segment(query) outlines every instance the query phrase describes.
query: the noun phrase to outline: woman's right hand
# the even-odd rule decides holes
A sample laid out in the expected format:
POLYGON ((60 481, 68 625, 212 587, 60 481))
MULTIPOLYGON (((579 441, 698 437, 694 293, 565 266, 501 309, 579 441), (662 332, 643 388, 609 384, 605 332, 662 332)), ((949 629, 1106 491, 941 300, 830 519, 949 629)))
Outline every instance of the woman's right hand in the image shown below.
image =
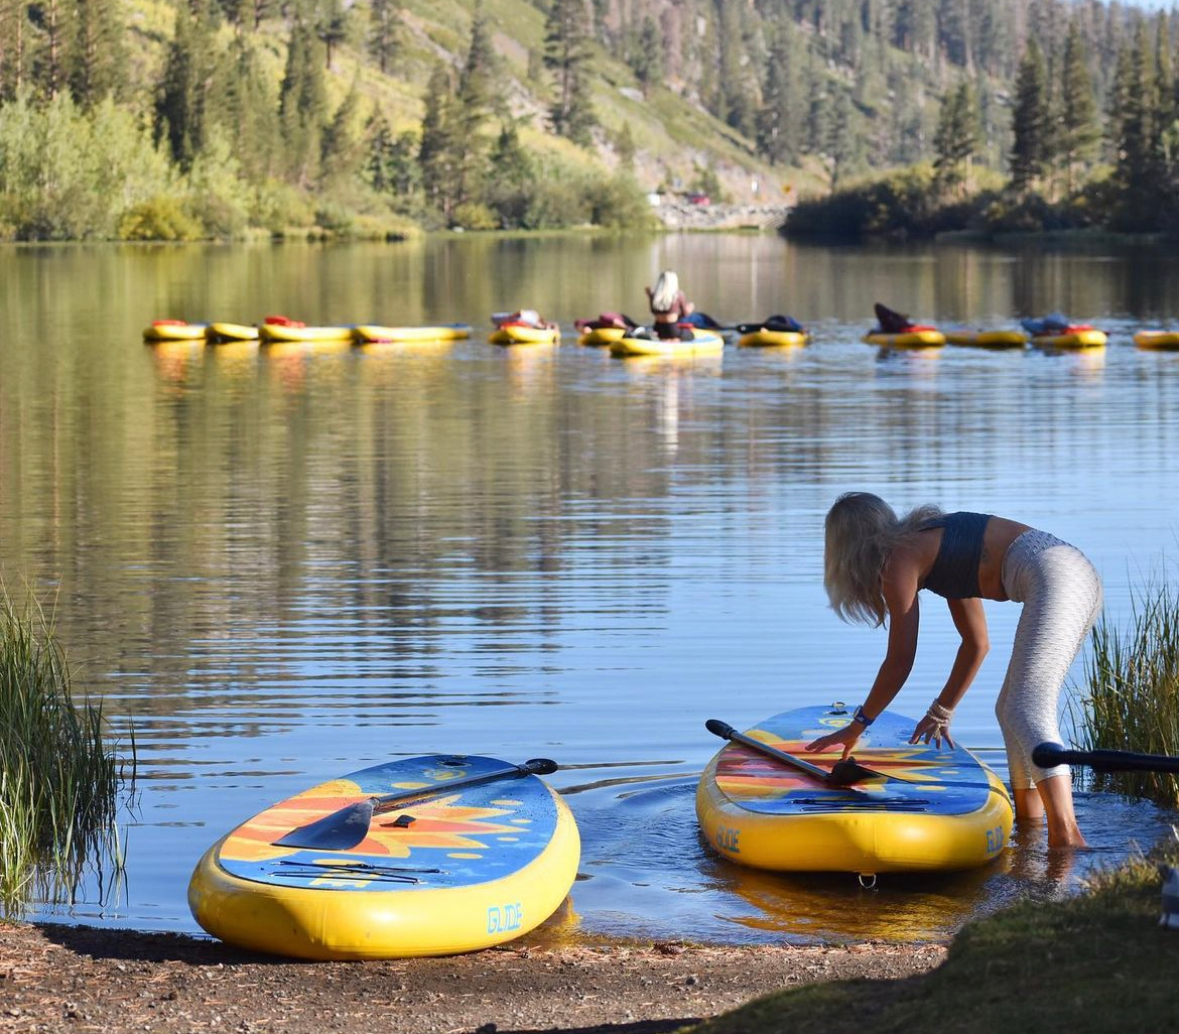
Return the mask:
POLYGON ((850 755, 852 750, 864 731, 864 727, 858 722, 852 721, 842 728, 838 730, 809 743, 806 747, 807 753, 821 753, 833 746, 842 746, 843 750, 842 757, 846 760, 850 755))

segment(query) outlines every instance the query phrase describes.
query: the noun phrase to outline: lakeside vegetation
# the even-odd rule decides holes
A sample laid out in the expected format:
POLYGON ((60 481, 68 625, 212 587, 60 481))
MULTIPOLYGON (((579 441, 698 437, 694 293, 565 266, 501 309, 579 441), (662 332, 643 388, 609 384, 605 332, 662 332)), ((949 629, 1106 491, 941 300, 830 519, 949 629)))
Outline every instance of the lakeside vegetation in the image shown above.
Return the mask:
POLYGON ((1096 873, 1082 895, 1049 902, 1028 901, 966 926, 952 942, 945 962, 931 973, 902 980, 861 980, 814 984, 774 994, 691 1029, 692 1034, 822 1034, 835 1030, 855 1030, 864 1034, 884 1032, 988 1034, 994 1030, 1047 1028, 1078 1034, 1097 1034, 1134 1027, 1160 1031, 1173 1027, 1175 1011, 1173 981, 1177 931, 1160 926, 1160 865, 1179 863, 1179 843, 1171 842, 1124 866, 1096 873))
POLYGON ((1105 50, 1115 55, 1112 76, 1097 63, 1086 35, 1084 6, 1077 7, 1061 45, 1046 55, 1035 38, 1028 38, 1017 72, 1011 102, 1010 145, 1002 167, 981 160, 981 115, 972 86, 965 78, 944 96, 939 113, 932 161, 854 184, 823 197, 806 200, 791 214, 787 229, 793 235, 927 237, 948 232, 987 234, 1080 230, 1172 234, 1179 231, 1179 73, 1176 69, 1176 14, 1133 15, 1130 33, 1105 50))
MULTIPOLYGON (((1086 750, 1109 749, 1179 757, 1179 595, 1167 584, 1149 586, 1135 601, 1128 629, 1118 629, 1103 618, 1094 631, 1091 654, 1086 657, 1082 690, 1082 715, 1075 731, 1080 746, 1086 750)), ((1179 808, 1179 779, 1173 774, 1150 772, 1094 772, 1087 778, 1095 789, 1146 798, 1164 807, 1179 808)))
POLYGON ((22 611, 5 595, 0 596, 0 916, 17 914, 32 892, 50 898, 71 894, 86 866, 99 860, 117 869, 122 860, 115 820, 121 791, 134 781, 134 741, 126 758, 116 754, 99 704, 75 702, 70 673, 50 620, 31 602, 22 611))
MULTIPOLYGON (((265 234, 398 236, 436 228, 553 228, 588 224, 632 229, 650 224, 644 192, 660 189, 770 204, 833 192, 867 172, 933 164, 942 198, 961 209, 977 184, 1020 163, 1019 188, 1040 195, 1051 211, 988 199, 988 217, 1021 225, 1102 217, 1100 171, 1118 168, 1109 134, 1096 144, 1084 96, 1103 113, 1114 99, 1147 98, 1152 61, 1159 81, 1171 75, 1179 15, 1092 0, 633 0, 314 0, 22 0, 0 6, 0 240, 237 238, 265 234), (1011 128, 1024 114, 1052 122, 1051 144, 1017 158, 1011 128), (1016 79, 1018 93, 1042 80, 1044 112, 1011 100, 1016 79), (1043 80, 1035 78, 1031 53, 1039 53, 1043 80), (973 129, 945 134, 966 119, 973 129)), ((1120 220, 1135 228, 1160 216, 1133 184, 1122 184, 1120 220)), ((921 232, 930 214, 896 203, 903 232, 921 232)), ((1126 143, 1134 119, 1120 117, 1126 143)))

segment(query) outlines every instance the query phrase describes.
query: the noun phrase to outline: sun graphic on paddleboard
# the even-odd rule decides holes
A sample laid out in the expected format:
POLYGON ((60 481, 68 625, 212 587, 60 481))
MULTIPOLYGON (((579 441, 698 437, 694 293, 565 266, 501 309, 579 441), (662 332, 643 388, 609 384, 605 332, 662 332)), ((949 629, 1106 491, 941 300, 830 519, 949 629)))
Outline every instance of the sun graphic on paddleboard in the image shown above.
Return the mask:
MULTIPOLYGON (((497 798, 491 807, 456 804, 461 796, 459 792, 408 804, 403 808, 375 814, 366 837, 343 855, 408 858, 414 850, 430 849, 446 851, 451 858, 477 858, 495 842, 510 843, 518 839, 531 820, 516 815, 521 802, 511 798, 497 798)), ((354 782, 342 779, 326 783, 271 807, 235 829, 221 845, 220 856, 225 861, 255 862, 293 855, 298 849, 276 846, 275 840, 367 797, 354 782)))

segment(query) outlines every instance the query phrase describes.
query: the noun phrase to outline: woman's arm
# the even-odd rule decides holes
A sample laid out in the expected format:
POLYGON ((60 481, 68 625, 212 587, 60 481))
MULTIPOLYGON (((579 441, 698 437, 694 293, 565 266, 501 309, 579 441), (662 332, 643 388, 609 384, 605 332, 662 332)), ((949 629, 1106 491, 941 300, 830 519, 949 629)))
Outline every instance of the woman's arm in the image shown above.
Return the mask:
POLYGON ((943 735, 950 746, 955 746, 948 732, 949 715, 961 700, 972 683, 989 649, 989 640, 986 618, 981 598, 948 600, 950 614, 962 640, 946 682, 927 715, 919 722, 910 742, 934 740, 940 747, 940 740, 943 735))
MULTIPOLYGON (((916 558, 898 547, 886 567, 882 581, 883 595, 889 612, 888 649, 871 689, 862 706, 862 713, 872 721, 888 706, 900 691, 912 670, 918 641, 919 624, 918 581, 921 568, 916 558)), ((847 757, 867 726, 854 720, 842 729, 814 741, 807 746, 808 751, 821 752, 835 745, 843 745, 843 758, 847 757)))

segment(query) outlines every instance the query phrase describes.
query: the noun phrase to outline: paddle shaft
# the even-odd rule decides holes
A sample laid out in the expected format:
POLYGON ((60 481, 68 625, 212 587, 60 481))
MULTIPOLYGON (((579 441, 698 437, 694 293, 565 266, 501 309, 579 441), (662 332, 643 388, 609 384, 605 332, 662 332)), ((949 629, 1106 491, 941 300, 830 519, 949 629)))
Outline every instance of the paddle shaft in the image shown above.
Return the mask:
POLYGON ((1053 743, 1043 743, 1034 749, 1032 755, 1033 762, 1042 767, 1052 767, 1056 765, 1082 765, 1090 767, 1099 772, 1126 771, 1143 771, 1179 774, 1179 757, 1164 755, 1141 754, 1131 752, 1105 749, 1089 751, 1066 749, 1053 743))
POLYGON ((531 759, 523 764, 458 778, 430 786, 366 797, 319 819, 291 831, 272 843, 278 846, 322 850, 347 850, 362 842, 368 834, 370 824, 376 814, 423 801, 438 795, 507 778, 549 774, 557 770, 556 763, 548 759, 531 759))
MULTIPOLYGON (((706 722, 706 728, 715 735, 742 745, 807 774, 827 785, 833 785, 830 773, 821 767, 764 743, 736 730, 731 726, 717 719, 711 719, 706 722)), ((863 793, 854 787, 841 785, 840 789, 850 789, 858 793, 863 793)))

